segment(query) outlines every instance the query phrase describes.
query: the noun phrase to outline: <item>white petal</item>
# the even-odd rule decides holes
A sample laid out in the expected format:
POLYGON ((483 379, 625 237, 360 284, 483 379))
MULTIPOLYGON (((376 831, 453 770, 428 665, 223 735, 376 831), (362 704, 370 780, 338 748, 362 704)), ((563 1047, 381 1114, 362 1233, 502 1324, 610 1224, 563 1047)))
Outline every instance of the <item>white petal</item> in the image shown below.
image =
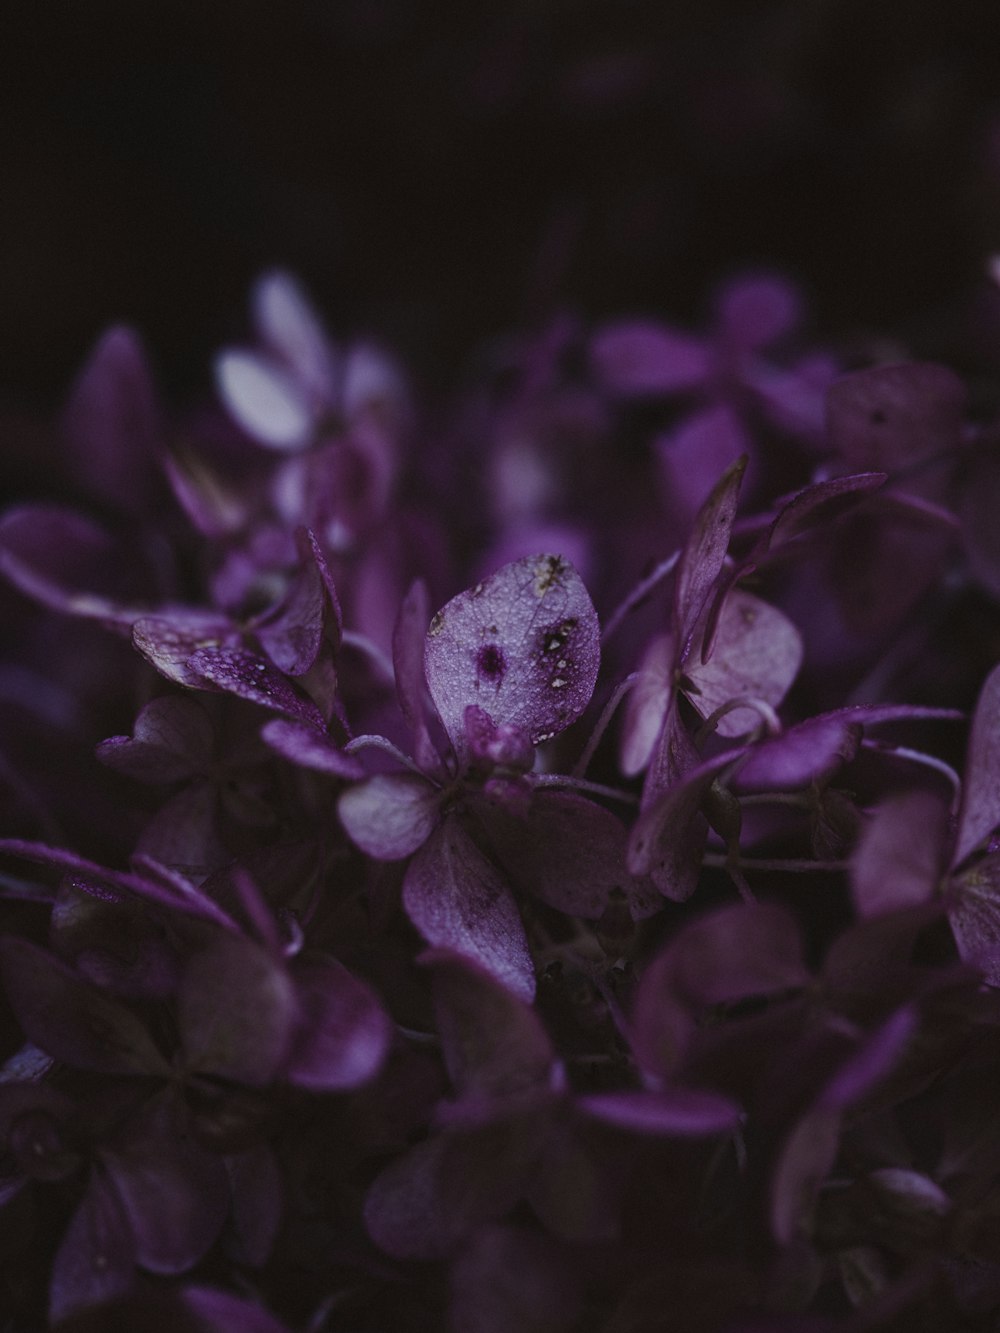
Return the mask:
POLYGON ((261 443, 277 449, 297 449, 307 444, 313 428, 313 417, 305 394, 292 378, 272 363, 248 351, 232 349, 222 352, 216 359, 215 368, 217 388, 226 408, 241 427, 261 443))
POLYGON ((274 271, 261 277, 254 287, 251 300, 253 322, 258 335, 267 348, 287 363, 289 369, 310 393, 321 401, 329 402, 335 396, 338 374, 333 350, 320 321, 302 289, 291 275, 282 271, 274 271))

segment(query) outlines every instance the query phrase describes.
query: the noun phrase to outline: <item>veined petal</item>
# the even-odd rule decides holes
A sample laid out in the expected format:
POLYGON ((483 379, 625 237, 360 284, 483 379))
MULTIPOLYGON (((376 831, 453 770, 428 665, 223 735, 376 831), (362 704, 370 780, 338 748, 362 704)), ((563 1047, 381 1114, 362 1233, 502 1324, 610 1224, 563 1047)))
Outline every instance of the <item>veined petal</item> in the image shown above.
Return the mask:
POLYGON ((404 859, 424 844, 440 820, 441 794, 431 783, 415 775, 378 774, 352 787, 342 794, 338 803, 338 814, 349 836, 362 850, 380 860, 404 859))
POLYGON ((532 1001, 535 991, 534 971, 525 933, 512 892, 496 868, 485 859, 455 816, 446 818, 415 856, 406 873, 403 886, 403 903, 412 922, 431 945, 452 950, 480 964, 522 999, 532 1001))

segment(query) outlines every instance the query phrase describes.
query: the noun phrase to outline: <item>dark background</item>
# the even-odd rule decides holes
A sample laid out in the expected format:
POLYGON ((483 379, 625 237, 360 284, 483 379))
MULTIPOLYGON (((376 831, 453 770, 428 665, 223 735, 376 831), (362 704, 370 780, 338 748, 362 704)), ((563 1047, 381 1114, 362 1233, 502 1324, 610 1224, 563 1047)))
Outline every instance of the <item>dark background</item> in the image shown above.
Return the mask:
POLYGON ((208 389, 211 351, 243 328, 247 285, 261 268, 280 263, 297 271, 336 331, 374 331, 395 344, 429 385, 453 383, 481 338, 568 307, 590 318, 633 310, 698 320, 711 284, 745 263, 781 266, 804 283, 818 334, 850 342, 879 331, 919 353, 990 362, 989 337, 978 348, 956 334, 984 293, 983 258, 1000 244, 1000 5, 980 3, 917 4, 879 0, 698 0, 506 0, 488 5, 401 0, 331 0, 289 4, 88 0, 86 4, 8 6, 3 46, 0 197, 0 405, 55 407, 102 326, 124 318, 143 330, 166 390, 179 401, 208 389))

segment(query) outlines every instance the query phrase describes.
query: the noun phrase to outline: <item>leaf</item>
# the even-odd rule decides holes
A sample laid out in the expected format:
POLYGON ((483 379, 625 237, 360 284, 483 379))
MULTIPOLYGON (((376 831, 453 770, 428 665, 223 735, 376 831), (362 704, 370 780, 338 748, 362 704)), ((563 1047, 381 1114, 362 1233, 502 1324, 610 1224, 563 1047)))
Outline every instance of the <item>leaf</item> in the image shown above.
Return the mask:
POLYGON ((451 949, 481 965, 523 1000, 532 1001, 535 991, 534 971, 521 919, 511 891, 495 867, 487 862, 455 816, 447 817, 412 859, 403 882, 403 904, 412 922, 431 946, 451 949))
POLYGON ((465 708, 480 705, 497 727, 508 723, 528 733, 535 744, 563 730, 579 717, 591 699, 599 668, 599 629, 596 612, 580 577, 569 563, 558 555, 540 555, 511 562, 489 578, 451 600, 431 621, 425 644, 425 673, 431 696, 453 745, 461 757, 465 743, 465 708))

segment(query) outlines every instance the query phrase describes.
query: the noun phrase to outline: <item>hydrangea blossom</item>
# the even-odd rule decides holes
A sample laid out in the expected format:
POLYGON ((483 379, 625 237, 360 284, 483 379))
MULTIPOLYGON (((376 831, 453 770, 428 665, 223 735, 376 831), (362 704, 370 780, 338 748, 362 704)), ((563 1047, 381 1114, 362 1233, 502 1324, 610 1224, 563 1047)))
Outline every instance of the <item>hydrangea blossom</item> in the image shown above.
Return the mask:
POLYGON ((424 419, 383 354, 333 343, 296 280, 271 272, 253 288, 251 340, 218 354, 215 403, 177 418, 160 402, 137 334, 119 327, 104 335, 79 377, 59 432, 64 481, 0 514, 0 600, 11 630, 0 653, 0 791, 11 800, 0 846, 0 1280, 17 1327, 314 1330, 326 1327, 634 1333, 663 1326, 737 1333, 753 1329, 984 1328, 998 1316, 996 1107, 999 616, 989 528, 996 422, 966 415, 964 382, 952 369, 920 361, 864 366, 834 378, 835 358, 800 341, 801 298, 783 278, 740 279, 721 290, 711 337, 666 324, 559 319, 484 356, 485 376, 424 419), (642 412, 678 396, 671 426, 642 412))

